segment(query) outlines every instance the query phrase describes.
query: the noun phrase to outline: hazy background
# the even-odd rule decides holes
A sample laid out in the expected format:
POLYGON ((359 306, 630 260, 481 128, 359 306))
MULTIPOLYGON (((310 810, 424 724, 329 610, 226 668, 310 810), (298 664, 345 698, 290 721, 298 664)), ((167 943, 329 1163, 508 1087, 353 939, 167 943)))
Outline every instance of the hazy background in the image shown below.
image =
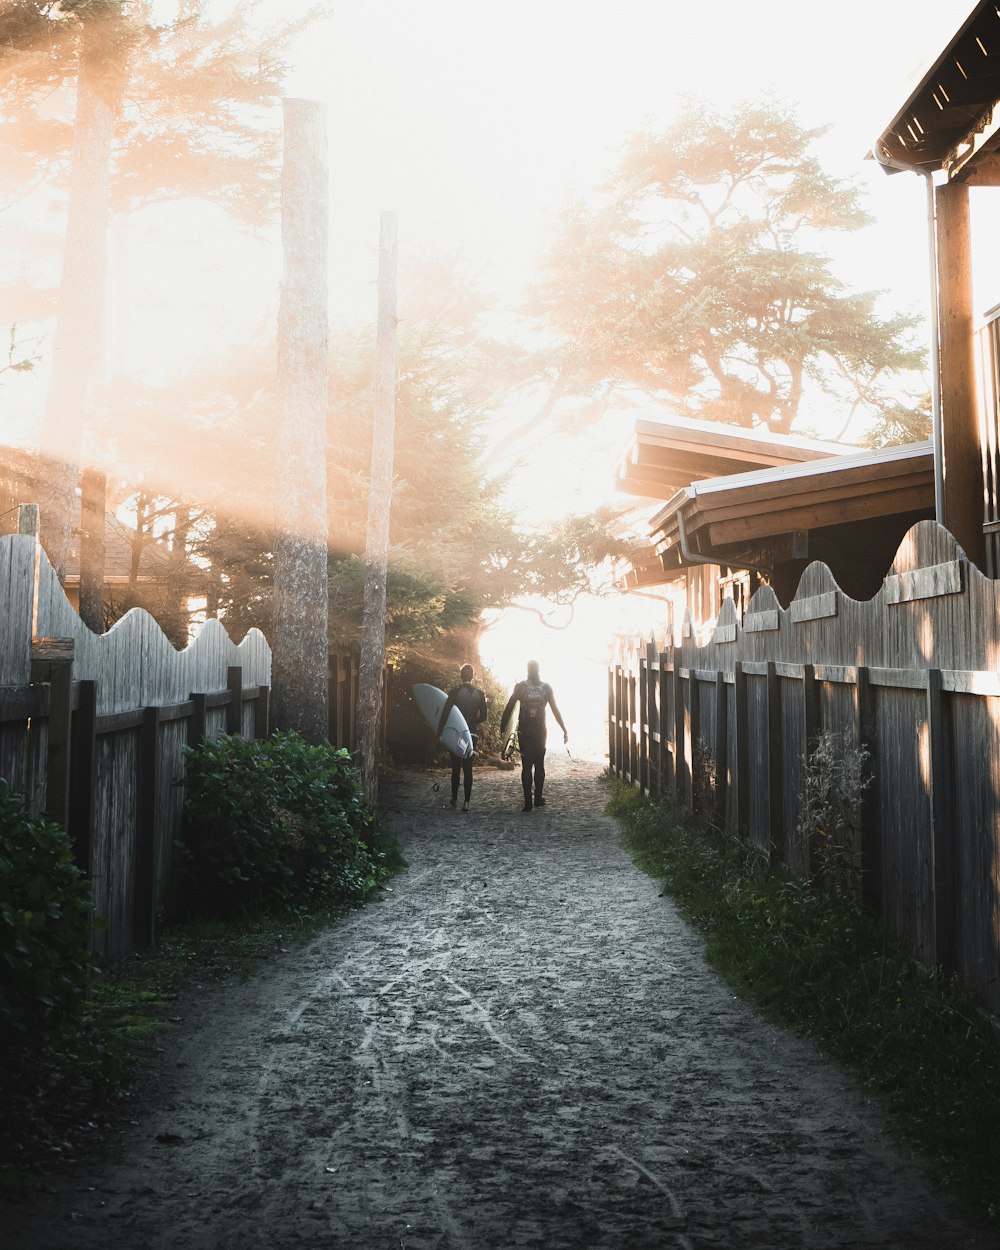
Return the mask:
MULTIPOLYGON (((848 284, 888 290, 893 307, 927 309, 925 187, 913 175, 888 176, 864 155, 903 99, 919 70, 971 10, 970 0, 845 0, 833 6, 790 0, 724 0, 708 5, 659 0, 571 3, 567 0, 339 0, 295 47, 288 92, 328 103, 331 162, 331 315, 335 328, 357 328, 374 320, 378 212, 393 207, 400 215, 401 269, 427 255, 445 256, 472 278, 489 301, 491 329, 524 335, 518 308, 559 208, 572 193, 590 194, 610 170, 627 133, 668 123, 681 93, 701 94, 721 106, 770 94, 795 103, 804 125, 830 125, 820 149, 830 171, 862 181, 876 225, 834 241, 839 272, 848 284)), ((270 359, 280 273, 278 227, 243 232, 211 205, 178 202, 137 213, 130 228, 127 327, 111 328, 127 375, 152 385, 223 358, 234 345, 250 344, 270 359)), ((616 448, 628 440, 628 421, 587 439, 518 449, 495 467, 513 469, 510 491, 526 522, 591 508, 611 491, 616 448)), ((487 636, 485 653, 505 681, 518 674, 529 650, 539 654, 557 682, 576 683, 582 657, 593 658, 593 682, 606 656, 598 641, 615 625, 647 625, 658 609, 635 602, 630 619, 619 604, 589 606, 575 630, 555 636, 516 611, 487 636)), ((31 444, 45 391, 49 326, 32 324, 41 366, 0 386, 3 441, 31 444)), ((981 311, 1000 300, 1000 250, 991 246, 990 194, 973 192, 977 240, 976 298, 981 311)), ((0 247, 11 224, 35 211, 30 199, 0 206, 0 247)), ((260 18, 304 10, 298 0, 266 0, 260 18)), ((59 251, 54 247, 35 259, 37 272, 58 275, 59 251)), ((164 1, 156 9, 169 18, 178 6, 164 1)), ((517 414, 500 413, 498 429, 517 414)))

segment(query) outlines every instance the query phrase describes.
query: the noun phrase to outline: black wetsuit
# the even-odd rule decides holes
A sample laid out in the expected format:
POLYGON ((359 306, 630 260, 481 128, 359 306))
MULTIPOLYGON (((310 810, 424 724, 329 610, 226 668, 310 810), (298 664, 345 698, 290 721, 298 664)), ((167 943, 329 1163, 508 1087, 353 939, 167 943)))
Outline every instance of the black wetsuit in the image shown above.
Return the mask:
MULTIPOLYGON (((477 743, 476 728, 487 719, 487 707, 485 695, 469 681, 450 691, 440 719, 441 726, 446 722, 451 706, 457 707, 464 717, 473 735, 473 745, 477 743)), ((453 756, 452 761, 451 792, 453 803, 457 800, 460 781, 464 781, 464 796, 467 803, 471 797, 473 778, 473 760, 453 756)))
POLYGON ((529 679, 516 684, 503 716, 504 726, 509 721, 515 702, 520 704, 518 718, 518 741, 522 764, 521 775, 525 809, 532 807, 533 796, 536 805, 543 800, 547 730, 546 723, 546 708, 551 705, 556 711, 552 688, 542 680, 533 681, 529 679))

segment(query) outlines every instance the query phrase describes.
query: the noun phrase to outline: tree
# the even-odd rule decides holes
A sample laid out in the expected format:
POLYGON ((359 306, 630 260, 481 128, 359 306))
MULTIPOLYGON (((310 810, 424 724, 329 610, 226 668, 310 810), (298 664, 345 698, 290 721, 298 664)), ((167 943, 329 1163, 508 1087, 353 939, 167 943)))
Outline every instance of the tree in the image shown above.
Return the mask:
POLYGON ((397 218, 395 212, 382 212, 380 233, 372 453, 369 474, 359 684, 358 729, 361 780, 367 797, 373 806, 377 800, 385 659, 385 635, 390 524, 392 503, 397 375, 397 218))
POLYGON ((722 114, 703 101, 686 101, 676 121, 661 134, 636 134, 629 143, 599 206, 572 205, 563 218, 531 310, 557 334, 561 384, 578 392, 626 385, 671 401, 690 415, 785 433, 807 414, 809 392, 835 400, 844 427, 861 411, 871 417, 901 401, 891 386, 901 375, 923 367, 924 353, 912 340, 917 318, 879 312, 879 293, 851 291, 838 279, 822 245, 833 233, 858 230, 870 222, 856 185, 828 174, 810 149, 824 130, 802 128, 788 108, 762 103, 722 114))
POLYGON ((277 140, 261 109, 277 100, 284 71, 282 53, 289 40, 313 18, 313 11, 259 33, 252 22, 261 0, 238 0, 222 15, 202 0, 186 0, 175 22, 157 25, 152 4, 117 0, 15 0, 0 13, 0 101, 12 116, 0 129, 0 159, 14 175, 7 193, 44 187, 58 196, 69 179, 69 204, 51 382, 44 421, 44 445, 54 456, 53 472, 45 485, 44 540, 55 565, 61 568, 68 539, 69 501, 75 486, 92 386, 102 371, 109 212, 123 220, 137 209, 166 199, 192 197, 214 200, 239 219, 256 225, 267 217, 276 199, 277 140), (75 116, 72 124, 51 105, 53 96, 75 86, 75 116))
POLYGON ((284 152, 282 176, 282 237, 284 268, 278 317, 277 379, 280 449, 277 461, 276 536, 274 554, 273 652, 274 718, 277 727, 297 730, 314 743, 327 736, 328 589, 327 576, 328 520, 326 485, 327 429, 329 404, 328 283, 328 190, 329 174, 325 110, 317 101, 286 99, 284 107, 284 152))

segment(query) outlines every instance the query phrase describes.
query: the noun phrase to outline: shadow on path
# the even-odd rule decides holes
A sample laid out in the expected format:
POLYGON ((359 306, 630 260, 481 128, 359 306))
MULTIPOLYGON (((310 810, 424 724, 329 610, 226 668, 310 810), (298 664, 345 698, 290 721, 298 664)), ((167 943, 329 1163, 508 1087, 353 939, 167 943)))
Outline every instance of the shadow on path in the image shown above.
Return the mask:
POLYGON ((41 1209, 18 1209, 0 1241, 9 1250, 141 1247, 186 1250, 348 1246, 353 1250, 494 1250, 531 1246, 547 1250, 860 1249, 936 1250, 994 1246, 933 1195, 921 1170, 883 1140, 875 1115, 844 1077, 809 1046, 760 1021, 706 966, 698 939, 619 848, 596 764, 571 763, 554 752, 548 807, 523 815, 516 775, 479 774, 470 814, 451 811, 427 774, 405 774, 390 787, 386 800, 410 865, 381 903, 371 905, 250 983, 209 995, 163 1059, 162 1100, 129 1135, 122 1162, 96 1175, 74 1178, 41 1209))

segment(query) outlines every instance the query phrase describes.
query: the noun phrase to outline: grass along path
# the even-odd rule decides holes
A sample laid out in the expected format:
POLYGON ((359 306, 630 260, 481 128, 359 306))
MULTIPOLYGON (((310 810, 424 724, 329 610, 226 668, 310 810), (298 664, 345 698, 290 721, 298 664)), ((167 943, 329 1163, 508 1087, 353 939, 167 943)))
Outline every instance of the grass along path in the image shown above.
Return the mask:
POLYGON ((760 855, 673 808, 652 804, 631 787, 615 783, 608 809, 622 821, 623 841, 638 866, 658 879, 687 919, 705 936, 707 960, 767 1018, 810 1038, 855 1074, 864 1089, 881 1098, 896 1136, 925 1152, 943 1186, 957 1190, 1000 1228, 1000 1041, 960 989, 913 963, 883 926, 783 870, 770 870, 760 855))

